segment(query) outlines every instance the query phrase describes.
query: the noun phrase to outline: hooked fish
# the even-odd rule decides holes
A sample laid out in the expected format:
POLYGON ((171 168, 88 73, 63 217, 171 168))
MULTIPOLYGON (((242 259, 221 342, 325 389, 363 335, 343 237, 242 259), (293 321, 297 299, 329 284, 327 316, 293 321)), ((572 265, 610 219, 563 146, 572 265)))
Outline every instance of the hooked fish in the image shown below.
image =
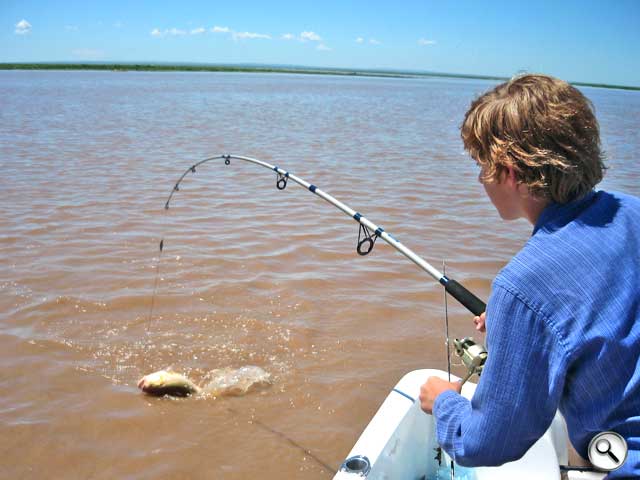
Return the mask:
POLYGON ((260 367, 254 366, 245 366, 238 369, 229 368, 213 370, 206 375, 204 379, 209 381, 204 386, 200 387, 184 375, 175 372, 171 370, 161 370, 144 376, 138 383, 138 387, 144 392, 150 395, 159 396, 167 395, 171 396, 182 397, 201 394, 206 396, 231 395, 237 396, 242 395, 255 388, 271 384, 271 375, 260 367))
POLYGON ((185 397, 190 395, 199 393, 201 389, 185 376, 169 370, 162 370, 143 376, 138 383, 138 387, 144 392, 151 395, 156 396, 171 395, 169 396, 185 397))

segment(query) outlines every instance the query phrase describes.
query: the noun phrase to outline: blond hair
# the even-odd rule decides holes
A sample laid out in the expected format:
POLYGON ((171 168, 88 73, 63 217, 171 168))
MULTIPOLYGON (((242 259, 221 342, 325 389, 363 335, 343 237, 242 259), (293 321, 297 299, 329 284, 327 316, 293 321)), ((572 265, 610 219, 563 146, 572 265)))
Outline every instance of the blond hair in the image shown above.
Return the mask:
POLYGON ((600 147, 599 129, 592 103, 579 91, 566 82, 549 76, 528 74, 520 76, 499 85, 474 101, 466 114, 460 131, 465 147, 483 169, 482 181, 497 182, 508 167, 512 167, 518 181, 526 185, 532 195, 562 203, 580 198, 589 192, 602 179, 605 168, 600 147))

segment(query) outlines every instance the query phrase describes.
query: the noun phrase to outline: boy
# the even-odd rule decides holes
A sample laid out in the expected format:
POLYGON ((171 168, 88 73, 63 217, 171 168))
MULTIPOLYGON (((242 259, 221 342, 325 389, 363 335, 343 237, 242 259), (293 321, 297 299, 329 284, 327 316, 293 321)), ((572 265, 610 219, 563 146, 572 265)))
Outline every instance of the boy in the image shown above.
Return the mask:
MULTIPOLYGON (((591 103, 575 88, 560 80, 544 75, 525 75, 504 83, 474 101, 466 115, 460 132, 466 149, 481 168, 479 179, 503 220, 526 218, 534 227, 532 237, 494 280, 486 314, 488 359, 472 401, 460 397, 457 384, 432 377, 423 385, 420 397, 423 410, 435 416, 438 442, 459 464, 467 466, 498 465, 520 458, 546 432, 558 407, 566 419, 571 443, 585 459, 590 439, 604 431, 614 431, 625 437, 629 450, 625 463, 606 478, 640 478, 640 199, 628 195, 592 190, 602 178, 604 169, 600 147, 599 131, 591 103)), ((485 315, 474 319, 478 329, 484 330, 485 315)))

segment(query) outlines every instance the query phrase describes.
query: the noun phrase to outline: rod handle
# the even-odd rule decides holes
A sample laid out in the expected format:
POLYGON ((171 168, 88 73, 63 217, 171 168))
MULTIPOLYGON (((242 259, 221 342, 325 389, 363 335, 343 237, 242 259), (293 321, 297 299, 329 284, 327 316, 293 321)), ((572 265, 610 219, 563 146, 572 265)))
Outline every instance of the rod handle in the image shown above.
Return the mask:
POLYGON ((463 285, 452 279, 443 276, 440 282, 445 288, 446 292, 450 294, 472 313, 477 316, 481 315, 482 313, 486 311, 486 304, 463 286, 463 285))

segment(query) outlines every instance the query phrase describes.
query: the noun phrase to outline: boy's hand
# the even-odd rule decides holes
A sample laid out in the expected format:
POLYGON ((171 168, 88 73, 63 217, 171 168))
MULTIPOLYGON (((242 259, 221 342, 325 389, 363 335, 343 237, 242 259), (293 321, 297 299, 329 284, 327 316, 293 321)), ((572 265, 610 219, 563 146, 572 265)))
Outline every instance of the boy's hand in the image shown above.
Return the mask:
POLYGON ((473 321, 475 325, 476 330, 484 333, 486 330, 485 322, 486 318, 486 312, 484 312, 479 316, 474 317, 473 321))
POLYGON ((432 377, 434 376, 428 378, 421 388, 420 397, 421 407, 424 412, 431 414, 433 409, 433 406, 437 397, 446 390, 452 390, 458 393, 461 393, 462 384, 459 382, 449 382, 438 377, 432 377))

